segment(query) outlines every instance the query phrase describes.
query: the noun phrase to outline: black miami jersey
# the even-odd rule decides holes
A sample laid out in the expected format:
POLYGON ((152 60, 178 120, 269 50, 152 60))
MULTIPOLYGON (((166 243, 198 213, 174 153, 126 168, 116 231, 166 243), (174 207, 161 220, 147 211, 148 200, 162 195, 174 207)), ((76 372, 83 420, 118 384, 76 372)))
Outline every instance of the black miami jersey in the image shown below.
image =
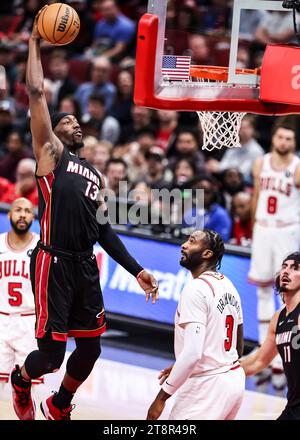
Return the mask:
POLYGON ((45 176, 37 176, 39 196, 39 219, 41 231, 41 241, 44 245, 79 252, 91 248, 96 242, 98 238, 98 225, 96 217, 97 210, 99 205, 97 201, 99 192, 101 188, 101 181, 99 173, 85 160, 79 158, 70 152, 64 147, 61 157, 54 171, 45 176))
POLYGON ((287 398, 289 407, 300 406, 300 302, 293 311, 287 315, 285 308, 280 312, 276 329, 276 345, 283 362, 284 371, 287 379, 288 391, 287 398))

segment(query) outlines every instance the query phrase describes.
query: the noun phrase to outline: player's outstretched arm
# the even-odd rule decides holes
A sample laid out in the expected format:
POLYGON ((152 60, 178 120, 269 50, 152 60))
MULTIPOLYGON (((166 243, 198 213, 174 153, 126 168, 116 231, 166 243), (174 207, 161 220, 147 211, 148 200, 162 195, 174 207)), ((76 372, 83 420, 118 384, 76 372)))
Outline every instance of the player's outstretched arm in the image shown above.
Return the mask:
POLYGON ((29 40, 29 50, 26 75, 26 84, 29 97, 30 121, 33 143, 33 147, 36 159, 39 167, 38 174, 47 174, 54 169, 63 149, 63 145, 53 133, 51 123, 49 112, 44 91, 44 78, 41 61, 40 46, 40 35, 38 31, 37 22, 38 17, 41 12, 46 6, 37 13, 34 23, 32 33, 29 40))
POLYGON ((264 342, 257 352, 252 355, 247 356, 242 362, 241 360, 241 365, 245 372, 246 376, 249 376, 257 374, 265 368, 269 366, 271 362, 278 353, 276 345, 275 334, 278 318, 280 312, 278 310, 273 317, 270 323, 268 332, 266 340, 264 342))
MULTIPOLYGON (((98 242, 101 246, 108 254, 112 258, 134 276, 135 276, 139 284, 145 292, 147 302, 152 296, 152 303, 154 304, 158 299, 158 284, 152 274, 145 270, 127 250, 123 243, 112 228, 109 219, 108 211, 103 194, 100 190, 99 199, 99 206, 97 216, 99 224, 99 231, 98 242)), ((100 177, 103 191, 105 188, 105 183, 103 178, 100 174, 100 177)))

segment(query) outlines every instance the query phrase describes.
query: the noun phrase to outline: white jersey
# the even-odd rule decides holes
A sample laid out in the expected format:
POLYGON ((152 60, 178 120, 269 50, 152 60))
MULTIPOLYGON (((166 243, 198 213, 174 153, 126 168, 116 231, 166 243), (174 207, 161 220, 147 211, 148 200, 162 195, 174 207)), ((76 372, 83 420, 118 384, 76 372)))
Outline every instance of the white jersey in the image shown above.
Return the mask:
POLYGON ((216 374, 230 370, 231 368, 238 359, 237 347, 237 329, 238 325, 243 323, 243 318, 240 297, 236 289, 228 278, 219 272, 211 272, 207 271, 197 278, 188 283, 183 289, 175 316, 175 356, 178 357, 183 349, 184 339, 184 330, 181 325, 191 322, 198 322, 203 324, 206 328, 205 338, 202 358, 197 363, 194 368, 190 377, 203 375, 216 374))
POLYGON ((300 160, 296 155, 289 166, 284 171, 277 171, 272 167, 271 160, 271 153, 267 153, 263 158, 263 164, 259 179, 259 185, 260 189, 256 212, 256 221, 263 225, 270 226, 285 226, 293 224, 300 223, 300 191, 295 185, 294 177, 297 166, 300 160))
POLYGON ((0 312, 10 314, 31 313, 35 312, 34 298, 31 285, 30 276, 30 256, 39 239, 39 235, 32 233, 32 239, 26 247, 20 250, 16 250, 11 248, 8 242, 8 234, 3 232, 0 236, 0 312))

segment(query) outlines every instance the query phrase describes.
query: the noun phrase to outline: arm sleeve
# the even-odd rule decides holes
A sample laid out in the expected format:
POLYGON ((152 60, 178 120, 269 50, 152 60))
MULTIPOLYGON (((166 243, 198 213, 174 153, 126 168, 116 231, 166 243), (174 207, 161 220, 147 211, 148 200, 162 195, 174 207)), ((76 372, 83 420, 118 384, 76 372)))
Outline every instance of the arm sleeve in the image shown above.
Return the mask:
POLYGON ((111 257, 131 274, 136 277, 143 269, 143 268, 129 253, 120 239, 117 235, 113 230, 110 223, 108 222, 103 225, 99 225, 99 236, 98 241, 101 246, 107 253, 111 257))
POLYGON ((184 347, 176 361, 169 376, 164 383, 162 387, 163 390, 170 395, 174 394, 184 383, 188 378, 192 372, 196 363, 201 359, 203 351, 206 329, 204 325, 198 322, 192 322, 185 325, 184 332, 184 347))

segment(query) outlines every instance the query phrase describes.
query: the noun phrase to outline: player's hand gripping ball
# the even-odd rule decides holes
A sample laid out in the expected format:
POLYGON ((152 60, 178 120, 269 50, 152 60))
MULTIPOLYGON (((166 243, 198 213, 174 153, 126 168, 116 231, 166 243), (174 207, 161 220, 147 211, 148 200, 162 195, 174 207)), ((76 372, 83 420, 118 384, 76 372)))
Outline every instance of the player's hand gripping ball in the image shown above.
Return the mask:
POLYGON ((54 45, 65 45, 70 43, 75 39, 79 32, 80 28, 80 20, 76 11, 69 5, 62 3, 54 3, 43 8, 40 12, 37 18, 37 26, 40 36, 45 40, 54 45))

